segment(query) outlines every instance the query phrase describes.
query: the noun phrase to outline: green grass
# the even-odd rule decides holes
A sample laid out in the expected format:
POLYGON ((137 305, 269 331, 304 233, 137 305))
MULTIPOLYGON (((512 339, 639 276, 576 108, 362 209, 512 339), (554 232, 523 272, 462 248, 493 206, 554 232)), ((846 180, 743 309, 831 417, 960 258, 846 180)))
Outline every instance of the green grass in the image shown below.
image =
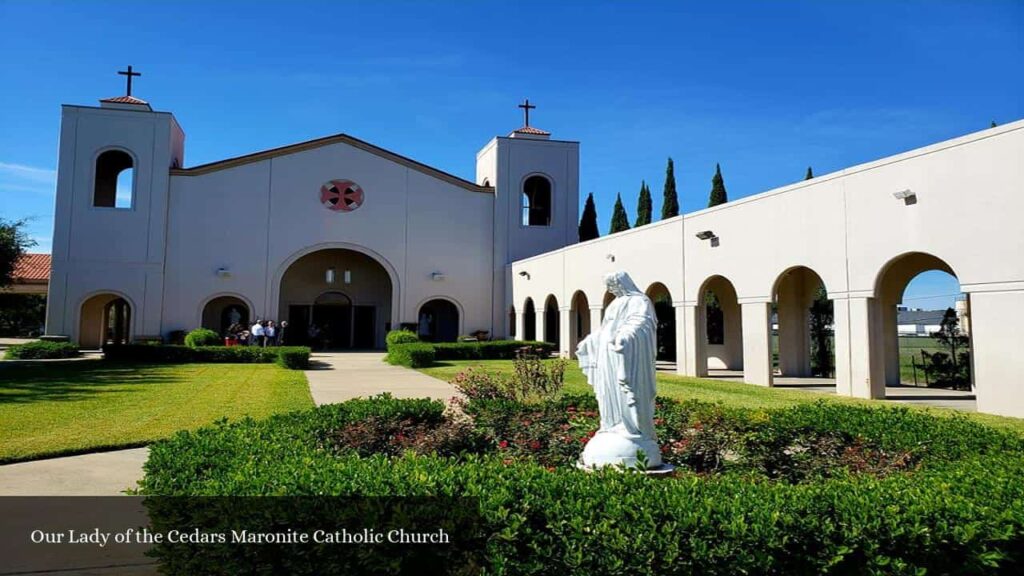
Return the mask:
MULTIPOLYGON (((858 399, 815 392, 763 387, 749 384, 718 380, 685 377, 659 372, 657 378, 659 395, 682 400, 691 399, 743 408, 762 409, 783 408, 823 400, 828 402, 855 403, 883 408, 908 405, 875 400, 858 399)), ((443 380, 449 380, 458 372, 472 366, 492 372, 505 374, 512 373, 512 360, 474 361, 441 361, 434 366, 420 369, 424 373, 443 380)), ((1024 420, 987 414, 967 413, 944 408, 910 405, 911 409, 925 411, 940 417, 955 417, 960 416, 1002 429, 1007 429, 1024 434, 1024 420)), ((575 362, 570 362, 565 374, 565 391, 569 393, 589 393, 591 389, 575 362)))
POLYGON ((198 428, 222 418, 259 417, 314 406, 305 376, 302 372, 265 364, 126 365, 92 361, 31 365, 0 365, 0 463, 119 447, 139 446, 171 435, 178 430, 198 428))
POLYGON ((923 361, 921 353, 922 350, 930 354, 947 351, 938 341, 930 337, 900 336, 899 341, 900 373, 902 383, 911 385, 915 384, 913 363, 915 360, 918 366, 916 372, 918 385, 925 386, 925 378, 921 365, 923 361))

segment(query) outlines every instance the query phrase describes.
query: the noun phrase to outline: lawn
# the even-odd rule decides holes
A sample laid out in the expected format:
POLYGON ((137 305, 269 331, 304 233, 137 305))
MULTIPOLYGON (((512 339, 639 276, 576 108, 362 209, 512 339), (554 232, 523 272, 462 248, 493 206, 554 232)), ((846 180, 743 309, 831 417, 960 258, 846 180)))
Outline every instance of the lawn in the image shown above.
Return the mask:
MULTIPOLYGON (((663 372, 657 374, 659 395, 682 400, 692 399, 744 408, 763 409, 783 408, 821 400, 832 402, 859 403, 883 407, 908 406, 879 400, 865 400, 814 392, 765 387, 728 381, 677 376, 663 372)), ((443 380, 450 380, 456 373, 469 367, 477 367, 495 373, 511 373, 513 361, 509 360, 469 361, 444 361, 420 370, 427 374, 443 380)), ((943 417, 960 416, 999 428, 1012 430, 1024 434, 1024 419, 1004 417, 987 414, 967 413, 949 409, 919 406, 909 406, 913 409, 925 411, 943 417)), ((565 375, 565 391, 572 393, 588 393, 591 389, 574 361, 569 363, 565 375)))
POLYGON ((179 430, 197 428, 223 418, 260 417, 314 406, 304 373, 268 364, 127 365, 92 361, 28 365, 0 364, 0 463, 62 454, 77 453, 117 447, 139 446, 170 435, 179 430))

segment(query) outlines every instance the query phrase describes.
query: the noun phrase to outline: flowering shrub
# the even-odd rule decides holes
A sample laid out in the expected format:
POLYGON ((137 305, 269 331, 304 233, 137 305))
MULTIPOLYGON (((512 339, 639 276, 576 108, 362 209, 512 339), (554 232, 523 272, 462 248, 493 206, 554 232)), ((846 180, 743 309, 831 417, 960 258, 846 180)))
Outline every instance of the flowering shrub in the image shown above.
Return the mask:
POLYGON ((519 353, 513 363, 513 373, 509 376, 494 374, 472 367, 458 373, 451 382, 462 395, 470 400, 503 400, 523 402, 528 400, 550 398, 557 394, 563 386, 566 361, 562 359, 544 361, 539 354, 528 351, 519 353))

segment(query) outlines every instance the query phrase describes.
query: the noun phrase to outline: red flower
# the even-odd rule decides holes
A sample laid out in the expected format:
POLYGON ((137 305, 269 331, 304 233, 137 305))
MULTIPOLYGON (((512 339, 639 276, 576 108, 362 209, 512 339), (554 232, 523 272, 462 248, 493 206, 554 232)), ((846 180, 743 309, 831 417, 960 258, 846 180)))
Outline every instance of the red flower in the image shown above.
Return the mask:
POLYGON ((570 406, 566 408, 568 412, 573 413, 577 410, 575 406, 570 406))
POLYGON ((501 440, 498 444, 499 449, 505 449, 508 447, 509 443, 505 440, 501 440))
POLYGON ((532 450, 539 450, 541 447, 541 443, 537 440, 533 440, 529 445, 532 450))

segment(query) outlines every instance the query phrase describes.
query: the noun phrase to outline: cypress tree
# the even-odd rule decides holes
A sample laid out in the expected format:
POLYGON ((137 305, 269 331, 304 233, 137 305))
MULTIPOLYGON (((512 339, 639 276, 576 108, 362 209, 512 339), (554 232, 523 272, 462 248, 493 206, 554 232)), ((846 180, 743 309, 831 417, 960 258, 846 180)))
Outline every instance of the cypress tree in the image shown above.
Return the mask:
POLYGON ((621 200, 621 195, 618 193, 616 202, 614 206, 609 233, 614 233, 629 230, 630 226, 628 221, 628 217, 621 200))
POLYGON ((813 178, 813 174, 812 169, 810 166, 807 169, 806 175, 805 176, 805 180, 809 180, 813 178))
POLYGON ((652 217, 652 200, 649 188, 643 181, 639 195, 635 227, 642 226, 651 223, 652 217))
POLYGON ((716 163, 716 172, 712 180, 712 188, 709 199, 708 207, 713 207, 728 202, 727 194, 723 179, 721 174, 720 165, 716 163))
POLYGON ((581 242, 598 238, 599 234, 596 209, 592 192, 587 197, 585 204, 580 223, 578 228, 579 240, 581 242))
POLYGON ((674 164, 671 156, 668 160, 666 171, 666 176, 663 195, 662 215, 661 219, 671 218, 679 215, 679 207, 674 174, 674 164))

